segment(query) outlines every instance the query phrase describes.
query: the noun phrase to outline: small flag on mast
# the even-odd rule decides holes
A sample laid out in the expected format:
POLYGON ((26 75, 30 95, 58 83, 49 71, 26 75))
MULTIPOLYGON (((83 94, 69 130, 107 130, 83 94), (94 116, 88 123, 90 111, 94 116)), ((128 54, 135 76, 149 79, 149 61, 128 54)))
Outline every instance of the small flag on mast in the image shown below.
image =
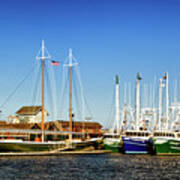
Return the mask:
POLYGON ((139 72, 138 74, 137 72, 137 80, 141 80, 142 79, 139 72))
POLYGON ((57 61, 52 60, 51 63, 53 66, 58 66, 59 64, 59 62, 57 61))
POLYGON ((168 79, 167 78, 166 72, 165 75, 163 77, 164 80, 168 79))
POLYGON ((119 84, 119 79, 117 74, 116 77, 116 84, 119 84))

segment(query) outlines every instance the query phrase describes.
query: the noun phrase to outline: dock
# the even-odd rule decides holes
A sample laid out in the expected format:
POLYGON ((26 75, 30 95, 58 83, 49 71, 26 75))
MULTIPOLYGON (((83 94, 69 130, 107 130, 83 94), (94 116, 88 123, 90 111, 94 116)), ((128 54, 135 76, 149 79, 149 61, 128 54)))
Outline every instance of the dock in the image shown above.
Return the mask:
POLYGON ((0 157, 17 156, 53 156, 68 155, 87 155, 104 154, 111 153, 111 151, 105 150, 98 150, 88 151, 84 151, 80 150, 82 151, 62 151, 56 152, 58 151, 54 152, 49 151, 43 152, 10 152, 0 153, 0 157))

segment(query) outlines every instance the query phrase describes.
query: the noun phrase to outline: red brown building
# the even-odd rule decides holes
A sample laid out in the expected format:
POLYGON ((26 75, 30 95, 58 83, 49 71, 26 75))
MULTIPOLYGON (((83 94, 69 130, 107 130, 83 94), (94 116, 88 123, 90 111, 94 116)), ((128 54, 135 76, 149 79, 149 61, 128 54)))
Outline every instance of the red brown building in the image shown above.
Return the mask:
MULTIPOLYGON (((5 121, 0 121, 0 138, 11 137, 23 137, 26 139, 30 138, 30 135, 33 134, 33 132, 28 132, 28 130, 41 130, 41 124, 39 123, 15 123, 17 124, 12 123, 8 123, 5 121), (27 133, 23 131, 17 131, 20 130, 27 130, 27 133)), ((102 126, 100 123, 96 122, 73 122, 73 132, 80 134, 78 136, 86 135, 88 137, 98 137, 102 135, 102 126)), ((67 136, 67 132, 69 131, 69 122, 67 121, 63 121, 57 120, 59 121, 50 121, 45 123, 45 130, 48 131, 58 132, 57 135, 51 135, 51 140, 55 138, 56 139, 61 136, 59 134, 60 131, 62 136, 63 135, 63 131, 66 136, 67 136)), ((36 134, 34 133, 34 135, 38 135, 36 132, 36 134)))

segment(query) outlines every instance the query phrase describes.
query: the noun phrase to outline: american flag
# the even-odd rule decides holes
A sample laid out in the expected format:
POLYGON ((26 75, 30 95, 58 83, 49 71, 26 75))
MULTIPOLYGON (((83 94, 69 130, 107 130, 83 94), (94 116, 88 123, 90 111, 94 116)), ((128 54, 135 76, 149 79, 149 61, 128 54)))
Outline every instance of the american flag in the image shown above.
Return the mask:
POLYGON ((57 61, 52 60, 51 63, 53 66, 58 66, 59 64, 59 62, 57 61))

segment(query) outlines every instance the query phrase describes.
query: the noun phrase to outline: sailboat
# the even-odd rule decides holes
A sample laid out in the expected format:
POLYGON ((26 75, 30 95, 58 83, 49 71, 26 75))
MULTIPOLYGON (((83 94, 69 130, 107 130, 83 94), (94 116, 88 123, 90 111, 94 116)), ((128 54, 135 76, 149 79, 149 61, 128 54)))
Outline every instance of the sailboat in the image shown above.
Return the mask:
POLYGON ((48 151, 61 149, 66 147, 66 145, 65 141, 45 141, 45 126, 44 128, 45 120, 45 116, 44 97, 44 83, 45 65, 45 60, 49 59, 51 57, 49 56, 45 56, 45 48, 44 41, 42 41, 41 50, 41 54, 37 59, 41 60, 42 74, 42 110, 41 129, 41 139, 39 139, 36 141, 25 141, 21 139, 1 139, 0 142, 0 152, 24 152, 43 151, 48 151))
POLYGON ((159 94, 159 111, 158 130, 155 130, 153 133, 152 139, 153 143, 153 149, 155 154, 160 155, 180 155, 180 133, 178 132, 173 131, 169 126, 169 90, 168 72, 166 72, 164 77, 160 79, 159 94), (162 119, 163 121, 162 114, 162 88, 164 87, 163 80, 163 78, 166 82, 166 116, 164 119, 165 122, 162 125, 162 119))
POLYGON ((119 123, 120 119, 120 115, 119 108, 120 110, 119 101, 119 79, 117 75, 116 76, 116 83, 115 94, 116 94, 115 98, 116 104, 115 102, 116 106, 116 110, 115 108, 116 112, 115 114, 116 120, 116 133, 114 129, 112 132, 113 133, 108 133, 104 134, 103 145, 104 143, 104 148, 107 150, 111 150, 113 152, 120 152, 122 148, 122 143, 120 133, 120 127, 119 123))
POLYGON ((136 117, 135 130, 127 130, 123 131, 122 139, 123 143, 123 150, 125 154, 147 154, 149 151, 149 145, 150 131, 142 129, 141 130, 139 126, 140 122, 140 80, 143 78, 141 78, 139 73, 137 73, 136 86, 136 117))

